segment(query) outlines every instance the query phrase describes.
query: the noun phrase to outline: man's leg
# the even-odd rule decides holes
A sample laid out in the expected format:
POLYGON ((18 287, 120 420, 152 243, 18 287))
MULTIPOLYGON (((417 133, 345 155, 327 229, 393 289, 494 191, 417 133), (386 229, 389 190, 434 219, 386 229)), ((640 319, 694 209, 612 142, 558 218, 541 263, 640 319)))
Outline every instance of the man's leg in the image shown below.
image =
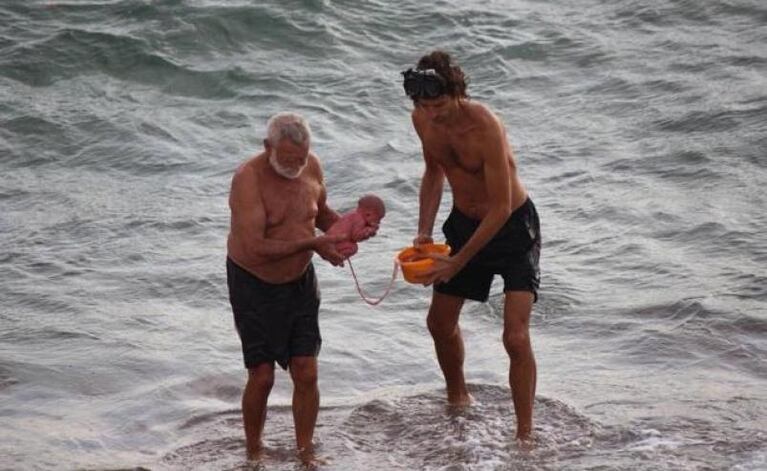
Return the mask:
POLYGON ((318 371, 317 364, 317 358, 312 356, 297 356, 290 359, 289 369, 294 386, 292 405, 295 429, 297 448, 303 461, 310 461, 314 460, 312 440, 319 407, 319 392, 317 382, 318 371))
POLYGON ((525 440, 529 439, 532 429, 532 416, 536 385, 536 364, 530 341, 529 328, 529 322, 534 298, 532 293, 524 291, 507 291, 505 295, 503 343, 510 359, 509 381, 517 420, 517 439, 525 440))
POLYGON ((461 308, 464 302, 463 298, 445 294, 434 291, 432 301, 427 318, 427 325, 433 339, 439 363, 445 378, 449 403, 455 405, 466 405, 472 402, 467 390, 463 373, 464 351, 464 345, 458 321, 461 308))
POLYGON ((272 363, 261 363, 248 369, 248 380, 242 398, 242 409, 248 459, 259 459, 262 448, 261 438, 265 422, 267 407, 267 400, 274 382, 274 367, 272 363))

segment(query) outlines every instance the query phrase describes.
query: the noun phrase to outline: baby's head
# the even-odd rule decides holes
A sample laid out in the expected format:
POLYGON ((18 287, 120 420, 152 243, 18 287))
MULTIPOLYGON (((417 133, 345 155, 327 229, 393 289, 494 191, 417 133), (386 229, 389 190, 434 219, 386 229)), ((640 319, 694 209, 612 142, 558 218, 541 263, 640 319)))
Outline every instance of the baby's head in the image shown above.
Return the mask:
POLYGON ((366 223, 378 225, 385 215, 385 206, 382 200, 378 197, 372 194, 368 194, 359 199, 357 209, 362 215, 366 223))

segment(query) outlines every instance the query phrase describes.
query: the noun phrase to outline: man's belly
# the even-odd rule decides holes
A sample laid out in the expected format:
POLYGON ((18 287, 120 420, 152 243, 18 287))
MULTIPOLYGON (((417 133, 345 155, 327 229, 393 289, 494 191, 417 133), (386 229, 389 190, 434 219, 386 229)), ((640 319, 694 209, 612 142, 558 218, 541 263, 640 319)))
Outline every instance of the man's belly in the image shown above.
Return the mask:
MULTIPOLYGON (((462 198, 454 194, 454 198, 453 205, 463 214, 475 220, 481 220, 486 216, 490 209, 489 201, 485 200, 478 200, 471 196, 464 198, 462 198)), ((512 212, 524 204, 527 197, 526 192, 520 191, 518 195, 513 195, 511 203, 511 208, 512 212)))
MULTIPOLYGON (((484 218, 489 211, 491 206, 487 193, 486 182, 480 178, 460 172, 452 172, 448 174, 448 181, 452 190, 453 200, 453 205, 465 215, 471 218, 479 220, 484 218)), ((525 188, 519 178, 513 175, 511 181, 511 207, 512 211, 523 205, 527 197, 527 193, 525 188)))
POLYGON ((251 257, 236 242, 230 241, 228 244, 228 251, 227 256, 233 260, 236 264, 260 279, 269 283, 277 284, 289 282, 296 280, 303 274, 311 261, 314 252, 310 250, 297 253, 289 256, 274 260, 269 260, 251 257))

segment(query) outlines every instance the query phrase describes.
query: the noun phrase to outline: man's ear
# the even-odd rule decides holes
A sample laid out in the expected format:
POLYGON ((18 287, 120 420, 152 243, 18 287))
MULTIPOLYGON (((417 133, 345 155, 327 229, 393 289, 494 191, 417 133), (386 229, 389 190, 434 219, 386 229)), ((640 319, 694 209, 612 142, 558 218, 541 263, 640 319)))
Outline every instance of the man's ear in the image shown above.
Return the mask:
POLYGON ((271 144, 269 140, 270 139, 265 138, 264 140, 263 138, 263 142, 265 150, 270 151, 271 149, 271 144))

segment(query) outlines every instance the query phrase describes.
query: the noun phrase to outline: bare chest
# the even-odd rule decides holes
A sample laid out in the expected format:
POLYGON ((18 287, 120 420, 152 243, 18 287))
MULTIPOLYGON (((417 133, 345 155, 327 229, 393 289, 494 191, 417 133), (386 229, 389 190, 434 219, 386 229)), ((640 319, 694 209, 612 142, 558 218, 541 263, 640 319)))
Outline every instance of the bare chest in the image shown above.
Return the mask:
POLYGON ((298 179, 298 180, 265 185, 261 189, 261 197, 264 204, 266 216, 266 231, 288 226, 301 226, 306 225, 313 228, 314 222, 318 212, 318 202, 320 194, 320 184, 311 180, 298 179))
POLYGON ((481 175, 483 167, 483 157, 479 148, 481 147, 474 144, 470 135, 465 135, 451 136, 443 134, 435 134, 428 137, 424 142, 426 149, 448 173, 456 171, 463 172, 478 176, 481 175))

